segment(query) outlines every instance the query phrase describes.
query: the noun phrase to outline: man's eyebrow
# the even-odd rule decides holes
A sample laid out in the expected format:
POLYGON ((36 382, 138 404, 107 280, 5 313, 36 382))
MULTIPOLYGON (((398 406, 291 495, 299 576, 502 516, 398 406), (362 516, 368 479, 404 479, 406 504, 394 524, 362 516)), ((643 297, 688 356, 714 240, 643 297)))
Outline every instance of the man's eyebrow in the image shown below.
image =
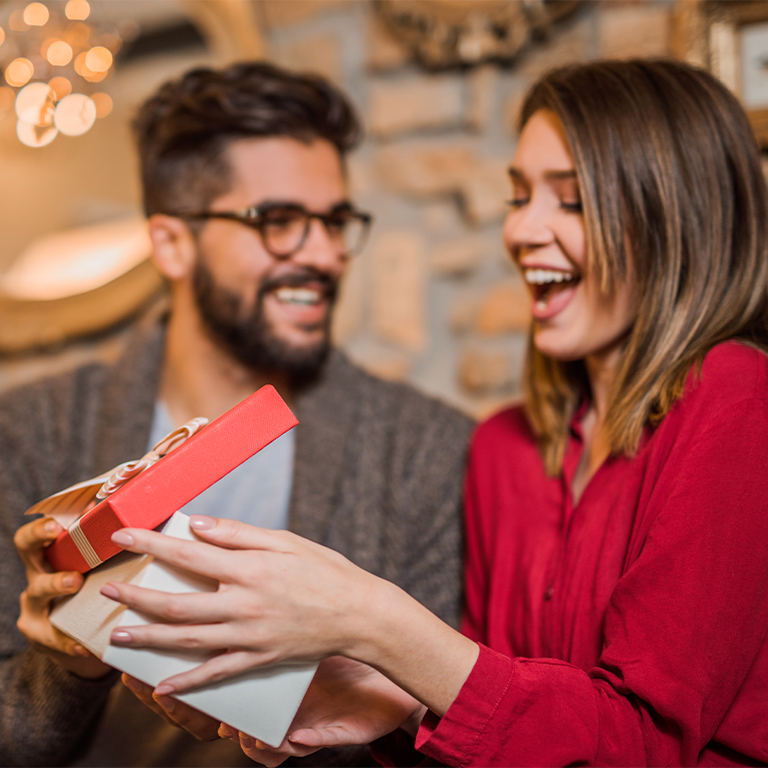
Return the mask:
MULTIPOLYGON (((264 199, 248 207, 253 208, 264 208, 268 209, 284 207, 289 208, 295 208, 308 210, 304 204, 296 200, 282 199, 264 199)), ((347 199, 342 199, 329 207, 327 212, 336 212, 342 210, 354 209, 353 203, 347 199)))

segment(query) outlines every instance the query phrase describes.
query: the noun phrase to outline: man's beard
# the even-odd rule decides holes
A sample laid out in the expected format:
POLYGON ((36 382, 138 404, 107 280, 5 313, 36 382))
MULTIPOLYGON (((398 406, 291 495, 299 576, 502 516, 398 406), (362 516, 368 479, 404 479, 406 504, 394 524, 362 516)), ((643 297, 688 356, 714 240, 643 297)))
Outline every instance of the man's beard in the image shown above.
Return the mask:
POLYGON ((310 282, 323 285, 331 310, 335 302, 338 287, 336 279, 312 269, 303 268, 283 277, 263 280, 259 285, 252 309, 247 313, 242 310, 246 299, 218 284, 202 258, 198 257, 193 276, 193 289, 197 306, 207 329, 216 341, 221 342, 232 357, 247 368, 268 374, 275 373, 288 376, 290 384, 296 388, 315 381, 330 351, 330 333, 331 311, 327 313, 322 340, 310 346, 296 346, 276 336, 264 312, 264 296, 278 286, 302 286, 310 282))

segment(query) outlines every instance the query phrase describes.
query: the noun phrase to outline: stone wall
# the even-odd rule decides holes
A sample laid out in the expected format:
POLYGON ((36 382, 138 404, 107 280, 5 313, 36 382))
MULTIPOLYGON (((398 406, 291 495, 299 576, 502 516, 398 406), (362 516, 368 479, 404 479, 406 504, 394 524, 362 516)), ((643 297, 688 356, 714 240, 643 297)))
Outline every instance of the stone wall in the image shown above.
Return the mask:
POLYGON ((320 71, 345 87, 359 108, 367 129, 367 140, 351 161, 351 186, 356 202, 377 218, 367 250, 352 264, 337 317, 336 338, 358 362, 384 377, 409 381, 479 417, 517 396, 529 317, 527 292, 502 247, 500 232, 509 193, 506 170, 515 148, 515 118, 524 93, 540 74, 556 65, 602 57, 668 54, 672 3, 608 0, 584 4, 573 16, 555 25, 547 39, 530 44, 511 67, 489 65, 432 74, 412 62, 408 52, 389 34, 369 0, 268 0, 258 3, 268 55, 288 67, 320 71))

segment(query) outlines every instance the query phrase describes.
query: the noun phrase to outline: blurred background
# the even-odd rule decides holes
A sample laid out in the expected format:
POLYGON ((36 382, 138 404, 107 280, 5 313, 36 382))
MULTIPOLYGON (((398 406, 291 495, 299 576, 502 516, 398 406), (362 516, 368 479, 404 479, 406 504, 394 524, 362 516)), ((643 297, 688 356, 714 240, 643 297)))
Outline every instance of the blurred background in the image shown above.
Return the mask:
POLYGON ((164 286, 148 259, 130 125, 136 106, 162 82, 196 65, 218 66, 246 58, 265 58, 294 69, 321 72, 348 91, 366 125, 366 140, 350 161, 352 196, 360 207, 376 214, 367 250, 351 266, 336 316, 335 339, 357 361, 380 376, 409 382, 481 417, 517 396, 530 301, 503 248, 500 233, 509 194, 505 171, 515 149, 515 118, 525 91, 542 72, 556 65, 601 57, 676 56, 710 68, 742 98, 762 144, 768 135, 768 1, 681 0, 52 0, 42 3, 0 1, 0 390, 96 356, 110 358, 118 353, 128 323, 140 314, 162 311, 164 286))

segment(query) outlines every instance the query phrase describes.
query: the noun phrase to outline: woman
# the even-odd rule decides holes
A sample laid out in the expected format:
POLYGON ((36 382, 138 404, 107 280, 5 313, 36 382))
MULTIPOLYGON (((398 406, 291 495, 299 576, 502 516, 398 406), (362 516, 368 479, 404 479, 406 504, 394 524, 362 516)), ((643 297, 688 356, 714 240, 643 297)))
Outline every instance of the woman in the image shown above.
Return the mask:
POLYGON ((171 623, 119 630, 112 641, 142 646, 230 649, 194 671, 157 687, 158 696, 267 662, 340 656, 368 664, 384 675, 336 658, 327 664, 326 675, 353 678, 352 690, 367 688, 370 712, 301 712, 295 732, 279 751, 260 752, 244 741, 253 759, 274 762, 290 752, 341 741, 369 741, 401 724, 415 735, 419 751, 450 765, 671 764, 748 764, 768 760, 768 350, 768 200, 749 123, 734 97, 710 75, 679 62, 603 62, 554 70, 533 87, 522 109, 520 141, 510 171, 513 193, 503 237, 531 292, 533 318, 524 407, 508 409, 482 425, 474 437, 466 489, 467 529, 466 610, 462 635, 451 630, 397 588, 361 571, 339 556, 290 534, 198 517, 193 524, 201 538, 231 551, 134 530, 115 533, 114 541, 134 552, 147 552, 221 580, 217 596, 169 597, 121 584, 107 585, 105 594, 171 623))

